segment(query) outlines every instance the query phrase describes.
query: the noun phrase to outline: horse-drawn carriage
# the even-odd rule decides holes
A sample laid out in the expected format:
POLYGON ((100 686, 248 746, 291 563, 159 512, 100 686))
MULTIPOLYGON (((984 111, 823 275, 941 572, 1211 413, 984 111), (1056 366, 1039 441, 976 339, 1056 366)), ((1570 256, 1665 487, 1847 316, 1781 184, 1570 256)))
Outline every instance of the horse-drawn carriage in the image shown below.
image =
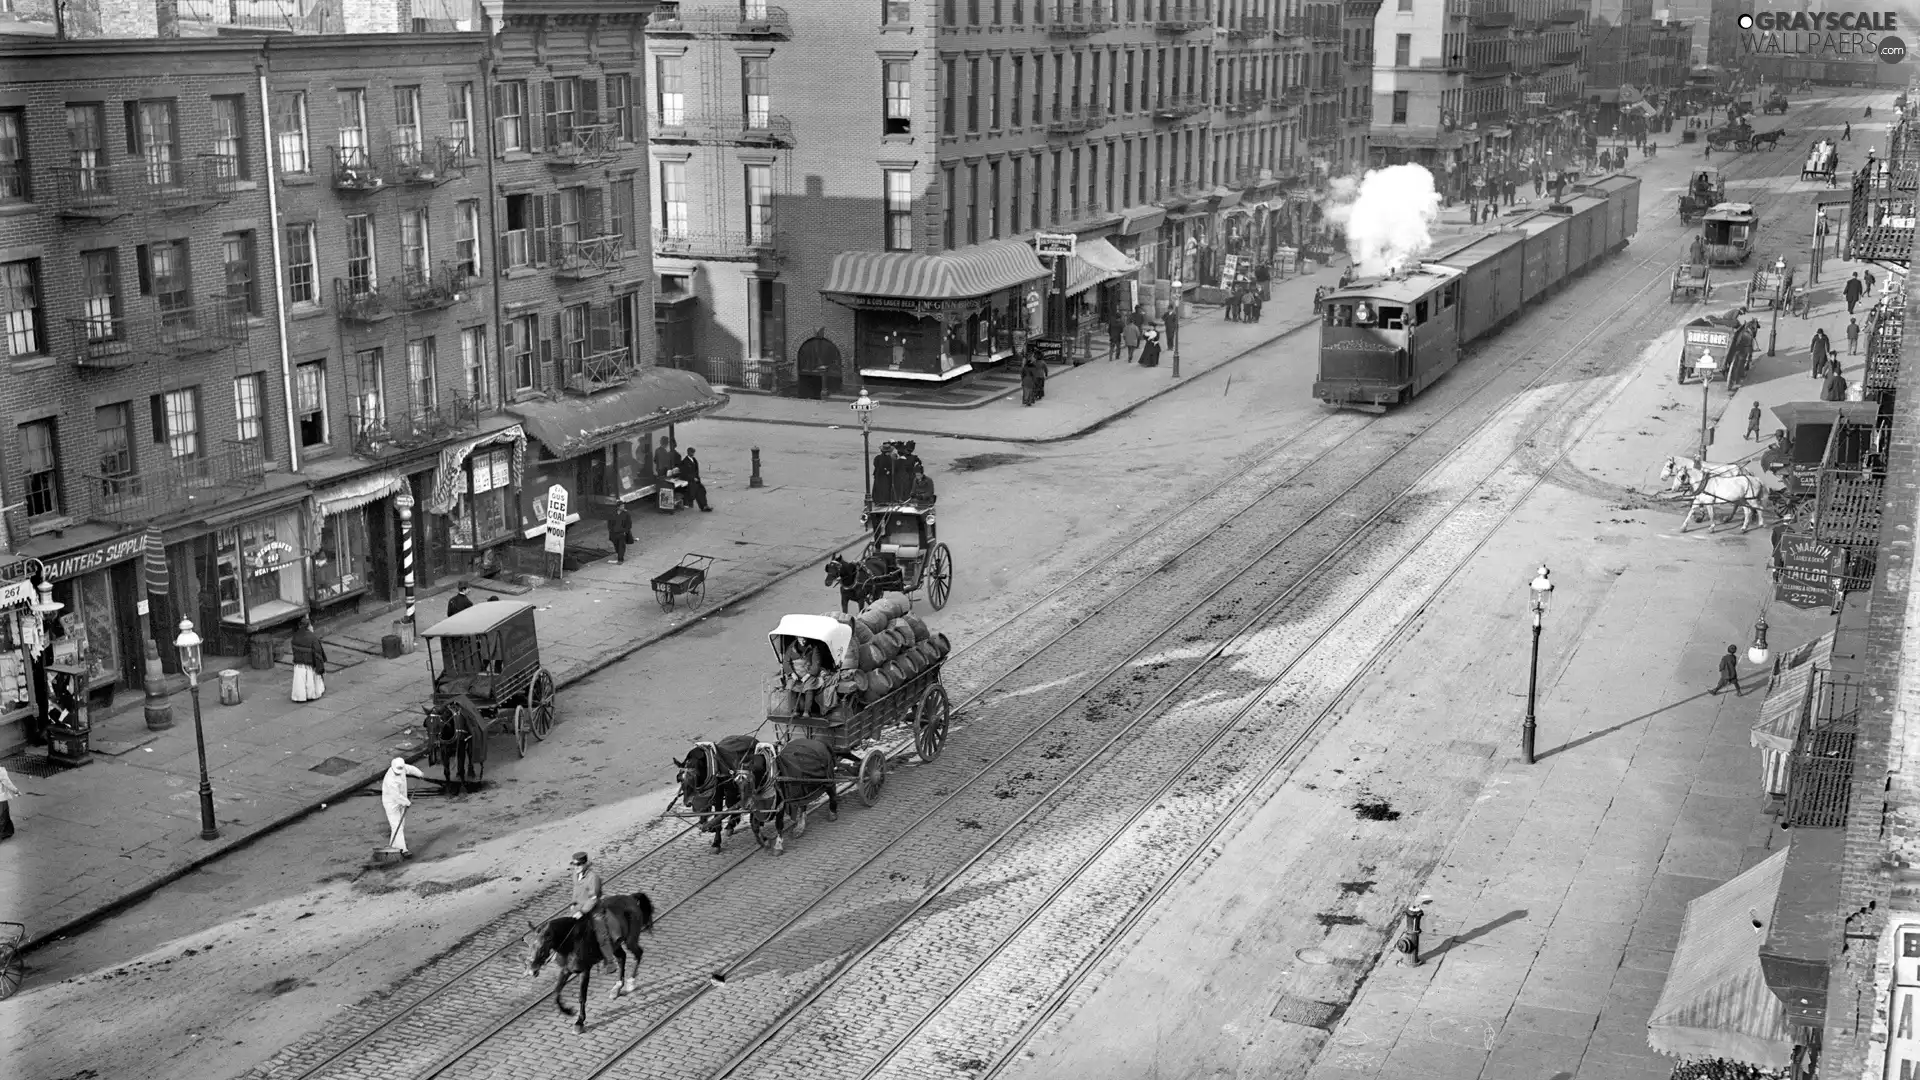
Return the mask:
POLYGON ((1811 143, 1801 174, 1801 179, 1832 182, 1837 171, 1839 155, 1835 144, 1829 139, 1821 139, 1811 143))
POLYGON ((534 604, 516 601, 491 601, 474 605, 429 627, 422 635, 427 641, 432 690, 430 702, 424 706, 430 764, 443 764, 449 786, 457 773, 464 782, 472 769, 475 782, 483 780, 488 736, 496 731, 512 735, 519 755, 524 757, 529 736, 544 741, 554 723, 556 687, 552 674, 541 665, 534 604))
POLYGON ((1778 113, 1785 114, 1789 108, 1789 100, 1784 93, 1776 91, 1768 97, 1762 108, 1763 113, 1768 114, 1778 113))
POLYGON ((1738 311, 1729 314, 1697 317, 1682 328, 1682 341, 1678 364, 1678 381, 1683 384, 1699 376, 1710 382, 1716 380, 1726 383, 1730 389, 1737 387, 1751 356, 1754 334, 1753 323, 1741 321, 1738 311), (1702 357, 1711 357, 1712 366, 1703 370, 1702 357))
POLYGON ((1683 261, 1676 266, 1673 272, 1670 287, 1670 302, 1678 298, 1705 300, 1710 295, 1711 287, 1709 269, 1704 263, 1698 264, 1683 261))
POLYGON ((872 536, 862 553, 862 563, 877 558, 898 574, 890 583, 891 589, 910 594, 923 589, 933 610, 943 609, 950 595, 954 571, 950 548, 939 540, 934 507, 915 502, 869 507, 863 521, 872 536))
POLYGON ((1719 203, 1701 217, 1705 259, 1709 265, 1718 266, 1738 265, 1745 262, 1752 252, 1760 219, 1752 205, 1747 203, 1719 203))
POLYGON ((1701 168, 1693 171, 1686 188, 1679 197, 1679 214, 1684 222, 1688 223, 1724 201, 1726 188, 1725 181, 1719 169, 1701 168))
POLYGON ((1710 131, 1705 135, 1709 146, 1715 150, 1735 149, 1743 152, 1753 148, 1755 133, 1749 124, 1741 122, 1710 131))

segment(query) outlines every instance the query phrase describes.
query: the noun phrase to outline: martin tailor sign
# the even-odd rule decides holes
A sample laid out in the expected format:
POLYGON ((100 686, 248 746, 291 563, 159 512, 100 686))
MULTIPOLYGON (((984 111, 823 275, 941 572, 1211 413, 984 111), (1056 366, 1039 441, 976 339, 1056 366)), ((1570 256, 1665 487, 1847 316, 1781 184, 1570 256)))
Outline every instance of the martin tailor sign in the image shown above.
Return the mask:
POLYGON ((148 536, 144 532, 115 540, 78 552, 43 561, 46 571, 46 580, 51 583, 72 578, 145 554, 148 536))
POLYGON ((1837 548, 1806 535, 1784 534, 1775 549, 1772 567, 1776 600, 1802 608, 1832 607, 1840 601, 1845 555, 1837 548))

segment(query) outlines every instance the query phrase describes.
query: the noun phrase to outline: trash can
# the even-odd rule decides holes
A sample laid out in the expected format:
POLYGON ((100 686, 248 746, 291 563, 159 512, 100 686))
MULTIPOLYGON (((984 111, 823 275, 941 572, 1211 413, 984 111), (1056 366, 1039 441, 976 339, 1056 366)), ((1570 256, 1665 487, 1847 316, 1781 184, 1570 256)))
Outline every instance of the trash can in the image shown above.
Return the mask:
POLYGON ((236 669, 224 669, 218 673, 219 683, 219 702, 224 706, 239 705, 242 701, 240 683, 240 671, 236 669))
POLYGON ((276 644, 272 638, 262 636, 250 640, 250 667, 256 670, 269 670, 273 669, 276 644))

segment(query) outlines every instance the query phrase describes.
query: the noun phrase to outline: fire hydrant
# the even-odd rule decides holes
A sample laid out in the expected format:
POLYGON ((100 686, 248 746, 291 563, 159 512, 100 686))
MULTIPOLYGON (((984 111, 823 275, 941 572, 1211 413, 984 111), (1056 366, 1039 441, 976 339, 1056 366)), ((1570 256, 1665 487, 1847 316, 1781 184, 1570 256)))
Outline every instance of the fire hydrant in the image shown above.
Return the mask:
POLYGON ((751 449, 751 456, 752 464, 749 488, 759 488, 764 486, 761 474, 760 448, 756 446, 751 449))

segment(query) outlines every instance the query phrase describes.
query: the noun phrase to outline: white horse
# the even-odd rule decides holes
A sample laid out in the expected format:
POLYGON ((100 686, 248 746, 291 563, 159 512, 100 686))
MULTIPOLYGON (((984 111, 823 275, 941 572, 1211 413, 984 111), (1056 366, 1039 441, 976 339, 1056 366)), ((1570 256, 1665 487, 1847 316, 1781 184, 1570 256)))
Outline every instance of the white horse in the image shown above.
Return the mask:
MULTIPOLYGON (((1764 486, 1759 479, 1745 474, 1709 477, 1693 500, 1680 530, 1683 534, 1689 529, 1695 517, 1704 511, 1711 535, 1718 527, 1717 507, 1723 503, 1743 511, 1742 532, 1748 531, 1764 519, 1760 502, 1764 486)), ((1731 510, 1728 521, 1732 521, 1731 510)))
POLYGON ((1705 479, 1724 476, 1736 476, 1744 473, 1744 468, 1740 463, 1720 464, 1709 464, 1698 458, 1676 455, 1670 455, 1664 460, 1660 479, 1668 482, 1667 492, 1671 493, 1683 491, 1696 492, 1705 479))

